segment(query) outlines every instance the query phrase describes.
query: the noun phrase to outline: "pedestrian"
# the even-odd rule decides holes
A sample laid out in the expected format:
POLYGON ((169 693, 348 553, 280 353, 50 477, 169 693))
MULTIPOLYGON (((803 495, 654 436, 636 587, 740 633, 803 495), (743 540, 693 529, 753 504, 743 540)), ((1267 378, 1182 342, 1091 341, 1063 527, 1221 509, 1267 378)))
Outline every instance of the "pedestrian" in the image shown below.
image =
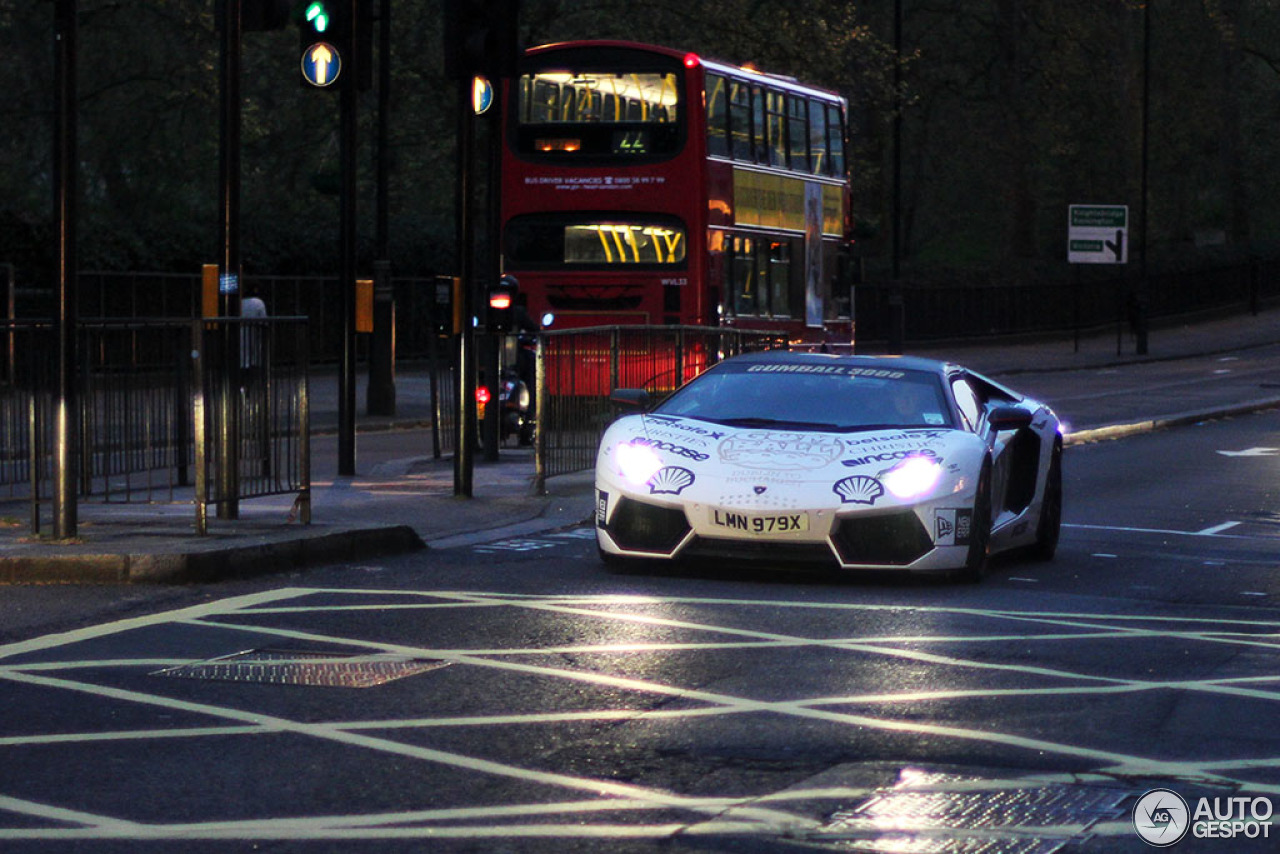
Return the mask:
POLYGON ((250 460, 257 460, 263 477, 270 477, 270 401, 267 393, 268 385, 266 380, 270 368, 267 350, 269 324, 266 303, 258 296, 256 288, 246 287, 241 303, 240 346, 241 368, 241 434, 245 439, 242 454, 250 460))
POLYGON ((256 288, 246 287, 244 296, 241 302, 241 318, 247 321, 241 324, 241 367, 247 369, 259 367, 263 362, 263 341, 266 325, 261 321, 268 316, 266 304, 257 294, 256 288))

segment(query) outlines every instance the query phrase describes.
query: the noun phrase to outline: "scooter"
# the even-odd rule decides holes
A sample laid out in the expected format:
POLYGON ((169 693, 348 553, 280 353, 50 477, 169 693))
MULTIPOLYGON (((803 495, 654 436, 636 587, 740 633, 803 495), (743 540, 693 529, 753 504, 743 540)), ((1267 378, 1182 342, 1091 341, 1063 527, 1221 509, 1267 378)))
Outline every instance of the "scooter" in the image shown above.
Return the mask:
POLYGON ((535 424, 532 411, 532 395, 530 389, 514 370, 509 369, 503 372, 499 388, 499 404, 501 408, 500 423, 500 438, 504 444, 510 436, 515 435, 520 446, 527 446, 533 443, 535 424))
MULTIPOLYGON (((533 443, 536 424, 534 416, 534 398, 533 391, 521 376, 517 368, 508 367, 502 371, 498 386, 499 428, 499 444, 505 444, 512 435, 516 436, 519 446, 528 446, 533 443)), ((489 388, 482 380, 476 391, 478 422, 483 425, 486 410, 490 400, 489 388)))

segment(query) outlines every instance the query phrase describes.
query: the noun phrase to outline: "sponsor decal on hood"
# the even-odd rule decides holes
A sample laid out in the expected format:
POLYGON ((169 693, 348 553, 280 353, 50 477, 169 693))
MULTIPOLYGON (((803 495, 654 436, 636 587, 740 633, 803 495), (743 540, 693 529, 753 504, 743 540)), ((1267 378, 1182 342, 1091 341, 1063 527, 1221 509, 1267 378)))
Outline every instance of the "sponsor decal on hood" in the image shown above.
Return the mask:
POLYGON ((830 434, 807 432, 748 430, 729 435, 718 444, 717 451, 721 462, 746 468, 766 470, 817 469, 833 463, 843 455, 845 448, 842 439, 830 434))

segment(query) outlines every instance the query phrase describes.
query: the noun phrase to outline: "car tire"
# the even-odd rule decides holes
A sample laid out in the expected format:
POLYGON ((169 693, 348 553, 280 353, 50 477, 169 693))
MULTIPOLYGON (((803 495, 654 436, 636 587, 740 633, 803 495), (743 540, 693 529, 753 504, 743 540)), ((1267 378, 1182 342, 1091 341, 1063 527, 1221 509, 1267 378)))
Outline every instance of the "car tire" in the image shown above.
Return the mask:
POLYGON ((992 517, 991 478, 991 463, 988 459, 983 462, 980 472, 974 501, 969 548, 965 566, 961 572, 961 579, 971 583, 979 583, 986 576, 989 562, 989 553, 992 517))
POLYGON ((1044 495, 1037 530, 1036 540, 1031 549, 1031 555, 1035 560, 1050 561, 1055 556, 1060 534, 1062 507, 1062 447, 1060 442, 1055 442, 1045 485, 1044 495))
POLYGON ((600 543, 600 529, 596 528, 596 540, 597 554, 600 561, 605 567, 614 572, 625 572, 636 567, 640 559, 626 556, 606 551, 600 543))
POLYGON ((606 551, 597 544, 597 551, 599 559, 611 573, 626 574, 643 571, 651 562, 645 558, 615 554, 606 551))

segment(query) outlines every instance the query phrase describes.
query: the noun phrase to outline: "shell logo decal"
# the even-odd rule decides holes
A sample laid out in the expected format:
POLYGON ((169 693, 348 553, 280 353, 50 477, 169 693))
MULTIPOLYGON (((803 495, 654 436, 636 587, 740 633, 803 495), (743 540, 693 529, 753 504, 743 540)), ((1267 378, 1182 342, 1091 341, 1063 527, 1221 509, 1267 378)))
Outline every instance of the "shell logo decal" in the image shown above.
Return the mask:
POLYGON ((647 482, 651 494, 664 494, 679 495, 682 490, 694 482, 696 476, 688 469, 677 466, 667 466, 658 470, 647 482))
POLYGON ((832 489, 841 499, 841 503, 849 503, 873 505, 877 499, 884 494, 884 487, 876 478, 860 475, 843 478, 836 482, 832 489))

